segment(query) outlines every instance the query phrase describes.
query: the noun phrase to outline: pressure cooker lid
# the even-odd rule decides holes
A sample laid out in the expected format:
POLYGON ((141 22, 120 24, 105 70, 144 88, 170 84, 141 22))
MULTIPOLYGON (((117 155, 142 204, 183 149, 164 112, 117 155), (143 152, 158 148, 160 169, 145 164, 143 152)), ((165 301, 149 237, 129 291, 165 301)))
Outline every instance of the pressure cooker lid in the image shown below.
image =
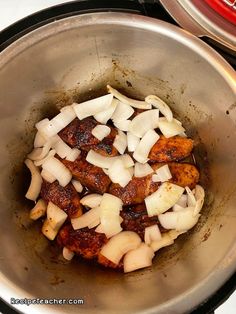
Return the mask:
POLYGON ((234 53, 236 53, 236 0, 206 0, 202 1, 196 0, 188 1, 190 0, 178 0, 174 1, 164 0, 159 0, 169 13, 181 26, 197 36, 202 37, 204 36, 214 40, 220 45, 230 50, 234 53))

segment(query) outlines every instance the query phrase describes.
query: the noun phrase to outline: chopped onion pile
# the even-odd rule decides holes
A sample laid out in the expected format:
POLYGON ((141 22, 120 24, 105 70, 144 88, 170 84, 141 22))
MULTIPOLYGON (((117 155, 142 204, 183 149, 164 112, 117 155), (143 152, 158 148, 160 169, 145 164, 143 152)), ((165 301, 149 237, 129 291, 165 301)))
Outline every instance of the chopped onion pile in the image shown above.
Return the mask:
MULTIPOLYGON (((119 184, 122 188, 126 187, 133 177, 140 178, 150 175, 153 182, 161 182, 158 190, 145 198, 146 209, 149 217, 158 216, 159 224, 169 231, 161 234, 157 223, 145 228, 143 243, 138 234, 132 231, 123 231, 121 224, 123 220, 120 214, 123 204, 120 198, 110 194, 89 194, 80 199, 80 203, 90 209, 79 217, 70 219, 74 230, 85 228, 94 228, 96 233, 104 233, 109 240, 102 248, 100 253, 110 261, 117 265, 123 257, 124 273, 151 266, 155 252, 164 247, 171 245, 178 236, 192 228, 198 221, 205 197, 204 189, 198 184, 193 191, 188 187, 183 188, 168 181, 173 177, 167 164, 154 171, 149 164, 149 153, 160 137, 160 133, 167 138, 175 136, 187 136, 181 122, 174 118, 170 107, 161 99, 154 95, 147 96, 144 101, 132 99, 122 94, 107 84, 108 94, 79 104, 75 103, 61 109, 59 114, 50 120, 46 118, 36 124, 37 131, 34 141, 34 148, 27 158, 25 162, 31 173, 31 182, 25 197, 37 203, 30 211, 30 217, 33 221, 46 216, 42 228, 42 233, 50 240, 54 240, 63 225, 68 217, 66 212, 51 202, 47 205, 43 199, 37 200, 39 196, 43 179, 50 183, 57 181, 63 187, 71 183, 77 193, 82 193, 83 187, 79 181, 72 178, 72 174, 68 169, 55 155, 72 162, 79 158, 81 151, 76 148, 72 148, 62 140, 58 133, 68 125, 76 118, 80 120, 93 116, 99 123, 91 132, 94 137, 101 141, 111 133, 111 127, 105 125, 110 119, 118 131, 112 144, 117 150, 120 155, 113 157, 103 156, 93 150, 87 153, 86 160, 93 165, 100 167, 113 183, 119 184), (145 110, 140 113, 135 112, 133 108, 145 110), (160 113, 164 117, 159 117, 160 113)), ((62 253, 65 260, 71 260, 75 254, 65 246, 62 253)))

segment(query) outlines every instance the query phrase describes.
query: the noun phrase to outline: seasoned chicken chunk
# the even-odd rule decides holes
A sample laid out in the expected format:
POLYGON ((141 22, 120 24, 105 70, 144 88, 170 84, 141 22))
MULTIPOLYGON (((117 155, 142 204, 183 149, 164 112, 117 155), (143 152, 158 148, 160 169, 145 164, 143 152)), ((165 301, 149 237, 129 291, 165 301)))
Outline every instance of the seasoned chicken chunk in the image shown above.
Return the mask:
POLYGON ((79 157, 78 159, 73 162, 65 160, 61 160, 64 165, 70 170, 74 178, 75 178, 80 181, 81 184, 89 189, 93 192, 97 192, 102 194, 106 192, 111 182, 110 178, 106 175, 102 169, 87 162, 83 157, 79 157))
POLYGON ((114 140, 117 134, 117 130, 110 126, 111 131, 110 134, 101 141, 92 135, 92 131, 94 127, 95 127, 99 124, 96 120, 91 117, 80 120, 77 118, 72 121, 69 125, 59 132, 59 136, 63 139, 62 140, 72 147, 76 147, 83 150, 88 151, 92 149, 102 155, 107 156, 114 156, 118 154, 117 150, 113 145, 114 140))
MULTIPOLYGON (((141 178, 133 178, 124 188, 117 184, 112 183, 109 190, 110 193, 118 197, 123 201, 124 205, 141 204, 147 196, 151 194, 157 190, 160 184, 159 182, 152 182, 152 174, 141 178)), ((189 186, 192 190, 195 186, 199 180, 199 172, 195 166, 187 163, 179 163, 173 162, 168 164, 173 178, 168 181, 183 187, 189 186)), ((164 163, 159 163, 152 165, 153 169, 155 170, 164 165, 164 163)))
POLYGON ((191 152, 193 148, 193 140, 188 138, 177 136, 166 138, 164 136, 160 136, 159 140, 155 143, 151 150, 149 154, 149 158, 151 162, 165 162, 178 161, 183 159, 190 155, 191 152))
POLYGON ((72 184, 69 184, 65 187, 60 186, 58 182, 56 181, 52 183, 48 183, 47 181, 43 181, 41 189, 41 196, 44 201, 48 203, 50 201, 66 212, 68 214, 69 218, 74 218, 78 217, 82 215, 82 209, 79 196, 77 192, 72 184))

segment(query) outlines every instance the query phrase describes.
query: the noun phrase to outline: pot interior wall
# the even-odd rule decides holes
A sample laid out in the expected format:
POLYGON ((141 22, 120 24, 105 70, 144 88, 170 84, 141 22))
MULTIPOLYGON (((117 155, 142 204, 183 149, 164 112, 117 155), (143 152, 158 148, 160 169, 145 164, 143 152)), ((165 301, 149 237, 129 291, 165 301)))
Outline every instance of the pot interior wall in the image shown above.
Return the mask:
MULTIPOLYGON (((89 313, 126 313, 141 312, 150 313, 155 309, 155 313, 180 313, 194 306, 215 290, 232 273, 236 256, 233 250, 236 237, 236 219, 235 206, 236 202, 235 159, 236 125, 235 94, 226 73, 221 72, 215 65, 207 48, 200 49, 192 38, 187 34, 176 32, 174 27, 142 17, 119 15, 119 20, 116 19, 117 14, 95 14, 70 18, 53 23, 33 32, 12 45, 0 54, 0 106, 1 110, 0 127, 0 145, 1 149, 0 170, 1 251, 0 258, 0 267, 3 275, 2 283, 7 284, 5 277, 18 288, 14 290, 17 295, 53 298, 83 298, 86 303, 79 310, 89 313), (156 255, 153 268, 125 275, 97 267, 79 260, 74 260, 69 265, 63 259, 60 252, 40 234, 40 223, 31 222, 28 218, 28 211, 34 205, 24 200, 24 196, 30 177, 23 165, 26 154, 30 151, 35 130, 33 126, 41 118, 53 116, 61 106, 103 94, 107 83, 119 88, 130 95, 141 99, 148 94, 156 94, 165 100, 182 120, 190 135, 194 138, 196 143, 195 154, 202 176, 202 182, 207 192, 206 204, 199 224, 190 232, 177 240, 173 247, 164 249, 156 255)), ((66 313, 72 310, 72 306, 56 307, 57 313, 66 313)))

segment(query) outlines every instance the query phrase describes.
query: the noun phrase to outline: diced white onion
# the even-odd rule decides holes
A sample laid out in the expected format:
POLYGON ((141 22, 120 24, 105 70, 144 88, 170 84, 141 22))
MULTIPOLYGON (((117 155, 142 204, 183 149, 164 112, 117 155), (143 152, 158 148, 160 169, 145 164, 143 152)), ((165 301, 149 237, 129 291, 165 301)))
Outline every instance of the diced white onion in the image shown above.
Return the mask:
POLYGON ((53 183, 56 179, 51 173, 44 169, 42 169, 41 174, 42 178, 48 182, 51 183, 53 183))
POLYGON ((47 139, 38 131, 36 134, 34 141, 34 148, 40 148, 40 147, 44 146, 45 142, 46 144, 47 139))
POLYGON ((170 122, 166 121, 163 120, 159 121, 159 128, 164 136, 167 138, 169 138, 180 134, 184 132, 186 130, 179 124, 175 122, 177 121, 172 120, 172 122, 170 122))
POLYGON ((60 113, 61 111, 65 117, 66 116, 68 121, 71 121, 68 124, 76 118, 76 114, 73 108, 73 105, 68 105, 70 106, 65 106, 60 109, 60 113))
POLYGON ((118 100, 113 98, 111 105, 105 110, 98 113, 94 115, 94 118, 99 122, 103 124, 106 124, 109 119, 111 119, 111 118, 113 114, 116 109, 117 105, 119 102, 118 100))
POLYGON ((194 216, 197 215, 198 215, 202 208, 204 201, 205 196, 205 192, 203 188, 199 185, 196 185, 195 190, 195 195, 196 203, 194 211, 194 216))
POLYGON ((196 205, 196 201, 195 197, 193 193, 189 187, 186 187, 185 189, 187 193, 187 203, 188 207, 194 207, 196 205))
POLYGON ((90 194, 85 196, 80 200, 80 202, 81 204, 88 207, 92 208, 97 207, 100 205, 102 199, 102 195, 98 194, 90 194))
POLYGON ((157 191, 145 198, 145 202, 148 214, 149 217, 161 214, 163 213, 173 206, 179 199, 183 193, 185 189, 179 186, 168 182, 163 182, 157 191))
POLYGON ((125 273, 129 272, 146 267, 148 267, 152 265, 152 260, 154 256, 154 250, 144 243, 141 243, 139 247, 135 249, 128 252, 124 257, 124 271, 125 273))
POLYGON ((140 141, 140 138, 133 134, 134 133, 128 132, 127 133, 127 139, 128 151, 130 152, 134 152, 136 148, 140 141))
POLYGON ((92 150, 90 150, 87 155, 86 158, 87 161, 92 164, 101 168, 103 168, 107 169, 118 159, 122 160, 122 163, 123 161, 125 167, 128 168, 134 165, 134 163, 132 159, 129 155, 126 154, 121 156, 109 157, 103 156, 99 154, 92 150))
POLYGON ((104 125, 98 125, 94 127, 91 132, 93 136, 97 138, 97 139, 101 141, 110 134, 111 130, 108 126, 104 125))
POLYGON ((194 212, 194 207, 188 207, 176 212, 168 212, 164 214, 159 215, 158 218, 162 226, 166 229, 174 229, 177 231, 186 231, 192 228, 197 222, 200 216, 199 214, 195 216, 194 217, 193 210, 194 212))
POLYGON ((118 130, 118 134, 117 134, 113 143, 113 145, 118 151, 121 155, 125 152, 127 145, 127 138, 125 133, 120 130, 118 130))
POLYGON ((160 240, 162 236, 161 237, 161 233, 157 224, 155 225, 153 225, 145 228, 144 240, 147 245, 150 245, 152 242, 160 240))
POLYGON ((108 169, 104 168, 103 167, 103 172, 108 176, 109 176, 109 172, 108 169))
POLYGON ((152 109, 154 110, 149 110, 141 113, 136 116, 131 122, 129 127, 129 131, 135 135, 140 138, 142 138, 147 131, 156 129, 159 125, 159 110, 157 109, 152 109))
POLYGON ((162 238, 159 240, 152 242, 150 246, 154 251, 155 252, 162 248, 173 244, 174 243, 174 239, 172 239, 172 237, 168 234, 170 233, 164 233, 163 235, 162 233, 162 238))
POLYGON ((49 240, 53 241, 55 238, 59 230, 53 228, 50 223, 48 219, 45 219, 45 220, 42 227, 42 232, 49 240))
POLYGON ((68 260, 68 261, 72 260, 73 256, 74 258, 75 253, 68 249, 69 248, 64 247, 63 250, 62 254, 63 254, 64 259, 68 260))
POLYGON ((83 186, 82 185, 78 180, 72 179, 72 181, 71 182, 77 192, 80 193, 83 191, 83 186))
POLYGON ((42 182, 42 178, 38 169, 30 159, 26 159, 25 162, 26 166, 27 166, 31 173, 31 180, 30 185, 27 192, 25 196, 26 198, 31 200, 35 202, 38 197, 41 189, 42 182))
POLYGON ((100 219, 100 211, 101 211, 100 207, 94 207, 85 213, 81 216, 80 217, 71 219, 71 223, 74 230, 82 229, 83 228, 87 227, 99 219, 100 219))
POLYGON ((102 96, 85 102, 77 104, 76 103, 74 104, 73 105, 74 110, 78 118, 81 120, 87 117, 95 115, 98 113, 108 109, 111 105, 113 99, 113 95, 109 94, 102 96))
POLYGON ((113 163, 109 168, 108 173, 110 178, 113 183, 118 183, 120 186, 125 187, 129 182, 132 178, 132 177, 128 169, 126 168, 125 167, 123 162, 119 159, 115 160, 113 163))
POLYGON ((118 101, 116 109, 111 119, 112 119, 114 123, 119 121, 123 121, 128 119, 133 115, 134 111, 134 109, 128 104, 123 103, 120 101, 118 101))
POLYGON ((187 207, 183 207, 179 205, 176 203, 172 208, 173 212, 177 212, 182 210, 187 207))
POLYGON ((135 100, 127 97, 128 96, 125 96, 109 85, 107 85, 108 92, 110 93, 119 100, 123 103, 127 105, 129 105, 135 108, 142 109, 151 109, 151 105, 147 103, 144 101, 135 100))
MULTIPOLYGON (((100 219, 101 223, 100 227, 102 231, 106 236, 108 238, 112 237, 113 236, 122 231, 122 229, 120 225, 120 217, 119 215, 123 204, 121 200, 117 197, 107 193, 105 193, 102 198, 100 205, 100 219)), ((98 229, 94 230, 98 232, 98 229)))
POLYGON ((56 152, 60 157, 64 159, 66 156, 70 155, 72 150, 70 146, 69 146, 57 135, 56 134, 53 138, 51 145, 51 146, 56 152))
POLYGON ((120 130, 123 131, 128 131, 129 129, 129 125, 130 127, 131 120, 120 120, 122 121, 118 121, 114 122, 114 126, 120 130))
POLYGON ((30 219, 35 220, 39 219, 40 218, 46 214, 47 206, 44 200, 43 199, 39 199, 33 208, 31 209, 30 214, 30 219))
POLYGON ((47 208, 47 220, 48 220, 50 225, 51 225, 53 229, 57 230, 61 229, 60 228, 63 224, 67 218, 67 214, 61 209, 57 206, 51 202, 49 202, 47 208))
POLYGON ((129 251, 135 249, 140 245, 141 241, 141 240, 137 233, 130 231, 123 231, 111 238, 102 248, 100 253, 109 260, 116 264, 118 264, 121 259, 125 253, 126 254, 129 251))
POLYGON ((176 205, 178 205, 184 208, 187 207, 187 196, 188 195, 185 194, 181 195, 180 199, 176 202, 176 205))
POLYGON ((99 218, 93 222, 87 226, 89 227, 87 228, 91 229, 97 227, 100 223, 100 218, 99 218))
POLYGON ((50 150, 47 156, 44 158, 40 160, 36 161, 34 161, 35 166, 42 166, 43 163, 48 159, 52 157, 56 154, 56 152, 53 148, 53 150, 50 150))
POLYGON ((162 114, 166 117, 167 121, 171 122, 173 118, 173 115, 171 110, 167 104, 161 99, 158 97, 154 95, 150 95, 145 98, 145 101, 153 106, 158 109, 159 109, 162 114))
POLYGON ((81 153, 81 152, 80 150, 76 148, 72 148, 70 153, 66 156, 66 160, 73 162, 78 158, 81 153))
POLYGON ((150 151, 153 146, 157 141, 159 139, 159 135, 153 130, 149 130, 143 137, 140 142, 137 146, 133 154, 133 158, 139 162, 142 163, 146 163, 148 160, 148 156, 150 151))
POLYGON ((54 157, 51 157, 45 161, 42 166, 42 168, 46 170, 54 176, 58 181, 61 186, 64 187, 71 181, 72 177, 71 173, 70 172, 64 165, 64 164, 54 157))
POLYGON ((154 182, 163 182, 167 181, 172 178, 172 176, 169 168, 168 165, 165 165, 161 167, 156 170, 156 173, 157 174, 153 175, 152 180, 154 182))
POLYGON ((153 171, 153 170, 151 166, 147 163, 143 164, 136 162, 134 168, 134 176, 137 177, 144 177, 154 172, 153 171))
POLYGON ((39 148, 34 148, 32 152, 31 153, 27 155, 27 159, 28 158, 34 161, 43 159, 44 158, 45 158, 49 151, 51 147, 51 145, 50 141, 47 141, 44 145, 43 147, 39 148))

